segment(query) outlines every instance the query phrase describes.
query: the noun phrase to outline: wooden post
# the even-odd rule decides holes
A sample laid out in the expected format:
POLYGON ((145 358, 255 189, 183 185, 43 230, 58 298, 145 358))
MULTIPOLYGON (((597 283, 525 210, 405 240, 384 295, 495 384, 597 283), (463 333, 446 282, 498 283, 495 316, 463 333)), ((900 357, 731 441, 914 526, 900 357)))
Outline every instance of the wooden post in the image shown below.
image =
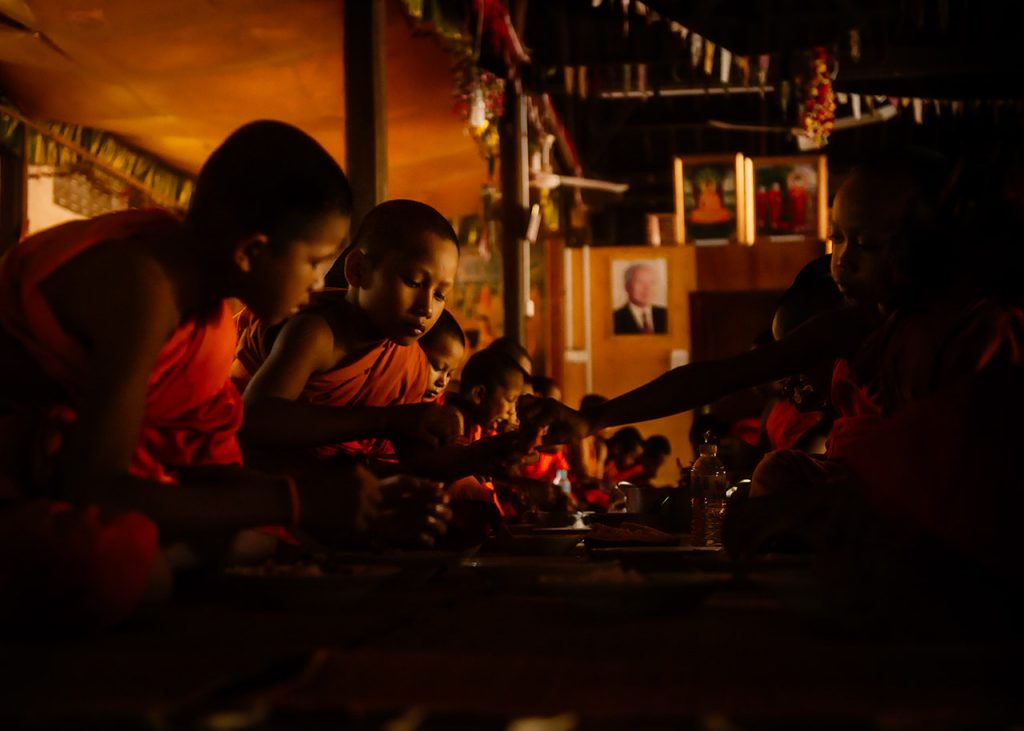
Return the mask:
POLYGON ((501 128, 500 157, 502 200, 502 248, 504 324, 504 335, 523 343, 525 335, 525 301, 529 291, 529 283, 524 272, 524 248, 527 223, 526 211, 529 204, 528 177, 528 140, 527 101, 518 82, 514 80, 507 88, 505 100, 505 113, 501 128))
MULTIPOLYGON (((346 152, 345 169, 353 190, 352 234, 368 211, 387 198, 387 153, 385 79, 386 0, 348 0, 344 5, 345 148, 346 152)), ((327 284, 334 286, 345 286, 342 263, 340 259, 327 276, 327 284)))

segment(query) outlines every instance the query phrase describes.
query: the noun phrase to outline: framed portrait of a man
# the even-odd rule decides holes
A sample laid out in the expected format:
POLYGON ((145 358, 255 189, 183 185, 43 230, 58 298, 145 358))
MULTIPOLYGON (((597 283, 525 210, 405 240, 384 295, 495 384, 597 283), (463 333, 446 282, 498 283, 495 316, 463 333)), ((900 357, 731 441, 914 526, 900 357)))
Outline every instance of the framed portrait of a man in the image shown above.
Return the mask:
POLYGON ((612 259, 611 264, 611 293, 613 329, 615 335, 667 334, 668 330, 667 284, 667 261, 661 257, 641 259, 612 259))

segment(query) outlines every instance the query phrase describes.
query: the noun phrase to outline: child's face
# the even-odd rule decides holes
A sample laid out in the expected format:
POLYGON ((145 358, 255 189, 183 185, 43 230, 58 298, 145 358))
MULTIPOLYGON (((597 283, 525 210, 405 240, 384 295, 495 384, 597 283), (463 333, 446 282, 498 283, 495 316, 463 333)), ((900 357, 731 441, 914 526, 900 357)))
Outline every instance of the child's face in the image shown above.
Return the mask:
POLYGON ((513 425, 517 423, 516 402, 523 392, 524 380, 522 373, 517 370, 511 370, 505 373, 504 381, 489 393, 485 393, 480 403, 482 415, 481 422, 486 429, 493 429, 504 423, 513 425))
POLYGON ((323 287, 325 275, 338 256, 349 230, 350 217, 332 213, 325 217, 319 227, 306 237, 289 243, 277 252, 267 248, 259 257, 253 258, 247 276, 248 282, 243 300, 259 318, 270 324, 281 321, 309 302, 310 294, 323 287))
POLYGON ((459 259, 458 249, 454 242, 425 232, 400 249, 387 252, 379 262, 366 261, 367 275, 358 284, 358 304, 368 315, 381 335, 401 345, 413 345, 436 321, 444 307, 446 298, 453 286, 459 259))
POLYGON ((439 397, 449 385, 453 374, 460 364, 464 355, 464 345, 453 337, 444 337, 425 350, 428 362, 429 374, 428 387, 424 395, 424 401, 432 401, 439 397))
POLYGON ((907 196, 896 191, 889 186, 856 175, 843 184, 837 193, 832 212, 832 276, 844 296, 858 304, 871 306, 884 305, 892 301, 904 279, 897 262, 902 251, 901 231, 907 207, 907 196))

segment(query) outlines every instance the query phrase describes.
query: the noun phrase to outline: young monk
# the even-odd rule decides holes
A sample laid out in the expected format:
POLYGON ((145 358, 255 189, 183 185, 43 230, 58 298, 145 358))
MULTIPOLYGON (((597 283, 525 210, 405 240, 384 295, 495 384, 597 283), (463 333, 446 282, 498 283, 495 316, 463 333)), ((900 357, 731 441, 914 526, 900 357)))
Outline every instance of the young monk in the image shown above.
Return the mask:
MULTIPOLYGON (((459 410, 465 423, 461 441, 470 454, 479 453, 484 459, 474 458, 467 463, 473 467, 472 474, 486 477, 505 473, 522 458, 524 445, 519 443, 520 435, 515 431, 519 424, 516 412, 516 404, 522 392, 526 378, 521 367, 513 360, 497 350, 485 349, 472 355, 462 370, 459 393, 451 395, 447 402, 459 410), (495 445, 490 457, 486 457, 488 445, 495 445)), ((470 479, 456 482, 448 489, 452 499, 480 499, 490 497, 500 509, 505 510, 494 493, 494 484, 486 480, 481 482, 470 479)))
MULTIPOLYGON (((300 130, 279 122, 261 121, 239 128, 213 153, 201 170, 185 220, 159 210, 131 210, 64 224, 32 236, 7 253, 0 264, 0 320, 13 366, 20 362, 44 388, 4 394, 2 409, 6 503, 0 514, 0 586, 7 597, 2 611, 45 619, 56 617, 103 623, 120 621, 165 587, 167 575, 159 544, 178 540, 201 541, 249 527, 300 522, 326 539, 364 536, 374 523, 382 497, 375 480, 363 471, 334 476, 297 485, 291 478, 244 471, 236 433, 242 419, 241 398, 227 377, 236 344, 228 297, 238 297, 268 322, 279 321, 305 304, 347 235, 351 196, 346 176, 321 146, 300 130)), ((423 513, 430 526, 441 523, 423 513)))
POLYGON ((426 355, 429 369, 427 389, 424 393, 424 400, 443 404, 445 392, 450 384, 453 374, 461 365, 465 352, 465 336, 455 317, 448 311, 444 309, 433 327, 418 342, 426 355))
POLYGON ((892 156, 888 160, 856 169, 840 187, 832 211, 832 276, 852 307, 817 317, 774 343, 727 359, 681 367, 589 413, 589 428, 661 417, 714 399, 731 390, 806 370, 822 362, 836 361, 831 398, 840 415, 833 428, 827 460, 819 462, 793 452, 780 452, 757 467, 748 508, 754 508, 756 498, 773 499, 747 514, 759 513, 746 538, 750 546, 774 531, 799 522, 817 509, 818 487, 852 476, 875 514, 899 526, 904 535, 943 543, 997 571, 1018 575, 1021 566, 1006 515, 1019 513, 1020 494, 1008 447, 1020 435, 1019 414, 1024 407, 1020 373, 1024 338, 1024 316, 1019 309, 987 298, 955 278, 958 267, 951 222, 941 220, 945 178, 918 165, 892 156), (994 423, 1000 428, 982 431, 982 425, 994 423))
MULTIPOLYGON (((832 363, 824 362, 810 372, 798 374, 781 382, 782 397, 775 400, 763 421, 758 445, 764 451, 793 448, 812 453, 823 454, 825 450, 825 439, 830 431, 833 415, 827 398, 832 374, 832 363)), ((778 341, 816 315, 839 308, 844 300, 830 274, 831 254, 813 261, 804 267, 779 302, 772 323, 772 337, 778 341)))
POLYGON ((460 429, 456 411, 421 401, 428 388, 429 361, 417 341, 433 327, 454 284, 459 257, 459 242, 449 223, 431 206, 411 200, 392 200, 374 207, 361 224, 343 266, 349 289, 328 291, 277 330, 251 312, 239 315, 240 341, 232 373, 245 395, 246 416, 241 435, 248 445, 259 448, 316 448, 321 458, 340 452, 388 459, 393 456, 392 440, 411 450, 416 442, 433 447, 451 440, 460 429))

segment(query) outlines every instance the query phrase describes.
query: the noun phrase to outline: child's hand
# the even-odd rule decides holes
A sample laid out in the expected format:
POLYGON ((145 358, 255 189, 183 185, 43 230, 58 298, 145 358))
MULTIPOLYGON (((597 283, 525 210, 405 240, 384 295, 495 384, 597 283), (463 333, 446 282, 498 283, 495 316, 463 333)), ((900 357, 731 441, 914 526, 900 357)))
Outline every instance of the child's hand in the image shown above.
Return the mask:
POLYGON ((454 439, 463 433, 464 426, 461 412, 452 406, 424 403, 395 406, 390 409, 388 435, 393 439, 410 441, 430 447, 436 447, 452 443, 454 439))
POLYGON ((507 475, 513 467, 518 465, 525 456, 531 452, 534 445, 533 440, 519 430, 496 435, 479 440, 466 447, 466 452, 470 459, 475 474, 488 475, 507 475))

